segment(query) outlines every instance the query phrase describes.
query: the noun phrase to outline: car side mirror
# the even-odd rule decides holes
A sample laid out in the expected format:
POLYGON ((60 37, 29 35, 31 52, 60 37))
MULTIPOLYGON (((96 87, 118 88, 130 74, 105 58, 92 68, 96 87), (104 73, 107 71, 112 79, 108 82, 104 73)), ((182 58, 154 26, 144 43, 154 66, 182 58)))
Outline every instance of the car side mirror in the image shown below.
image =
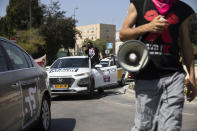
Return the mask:
POLYGON ((96 64, 95 66, 96 70, 98 68, 102 68, 103 66, 99 64, 96 64))
POLYGON ((46 68, 45 66, 46 70, 49 70, 51 66, 46 66, 46 68))

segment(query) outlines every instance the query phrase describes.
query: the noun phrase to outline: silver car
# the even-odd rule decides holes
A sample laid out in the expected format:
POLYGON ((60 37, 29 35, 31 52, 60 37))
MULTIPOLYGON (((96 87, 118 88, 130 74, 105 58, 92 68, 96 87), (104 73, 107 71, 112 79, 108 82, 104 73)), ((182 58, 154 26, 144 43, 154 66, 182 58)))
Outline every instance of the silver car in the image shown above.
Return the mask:
POLYGON ((50 130, 51 120, 51 114, 50 109, 51 101, 50 103, 51 98, 50 91, 47 85, 47 75, 34 61, 24 50, 15 44, 4 38, 0 37, 0 130, 17 130, 25 130, 35 125, 37 127, 42 130, 50 130))

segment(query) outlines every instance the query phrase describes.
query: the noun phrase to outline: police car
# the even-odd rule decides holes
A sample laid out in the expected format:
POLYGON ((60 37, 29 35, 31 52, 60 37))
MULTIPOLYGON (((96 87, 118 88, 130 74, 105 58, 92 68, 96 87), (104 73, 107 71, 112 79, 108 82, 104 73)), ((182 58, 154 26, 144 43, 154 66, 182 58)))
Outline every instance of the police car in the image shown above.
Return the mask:
POLYGON ((89 96, 93 96, 93 93, 96 88, 99 92, 103 92, 103 90, 107 87, 118 84, 117 77, 117 66, 113 65, 105 67, 102 63, 94 66, 95 67, 91 67, 91 61, 89 57, 87 56, 68 56, 70 57, 65 57, 57 59, 47 71, 48 75, 49 83, 50 89, 51 87, 51 92, 53 95, 70 94, 86 94, 89 96))
POLYGON ((117 60, 117 58, 115 54, 114 56, 105 58, 101 60, 100 64, 101 64, 103 68, 108 67, 115 67, 117 70, 117 72, 112 75, 118 76, 117 77, 117 82, 120 86, 124 86, 125 84, 126 79, 127 81, 126 75, 126 71, 123 70, 119 64, 117 60))

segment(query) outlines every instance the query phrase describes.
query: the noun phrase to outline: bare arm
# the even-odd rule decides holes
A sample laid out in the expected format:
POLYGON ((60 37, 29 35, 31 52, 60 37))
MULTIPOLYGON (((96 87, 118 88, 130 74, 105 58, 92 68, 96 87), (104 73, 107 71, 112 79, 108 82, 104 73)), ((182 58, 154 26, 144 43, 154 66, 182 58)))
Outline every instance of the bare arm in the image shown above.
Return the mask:
POLYGON ((163 31, 165 26, 169 23, 168 22, 167 20, 159 20, 159 19, 164 16, 159 16, 157 17, 151 22, 147 24, 142 25, 135 28, 131 28, 135 25, 137 18, 137 11, 134 5, 131 2, 130 7, 128 13, 125 19, 121 29, 120 32, 120 39, 121 41, 125 41, 133 39, 135 39, 140 36, 148 32, 159 33, 163 31))
POLYGON ((194 86, 196 85, 195 80, 194 62, 194 55, 192 43, 189 36, 189 28, 188 30, 189 21, 191 17, 188 17, 182 24, 180 29, 180 33, 181 43, 182 41, 181 45, 183 52, 183 56, 184 64, 186 65, 188 73, 189 73, 189 78, 188 93, 190 93, 190 94, 187 94, 189 102, 190 101, 191 101, 195 98, 197 91, 196 87, 194 86), (191 91, 191 93, 189 92, 191 91))

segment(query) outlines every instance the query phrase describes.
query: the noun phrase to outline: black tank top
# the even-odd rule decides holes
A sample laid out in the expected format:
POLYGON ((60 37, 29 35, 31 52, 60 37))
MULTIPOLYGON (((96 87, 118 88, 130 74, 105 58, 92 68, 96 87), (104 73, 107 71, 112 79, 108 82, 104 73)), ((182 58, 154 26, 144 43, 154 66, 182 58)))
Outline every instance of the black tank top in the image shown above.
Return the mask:
MULTIPOLYGON (((147 33, 141 37, 141 41, 144 42, 149 50, 150 60, 147 66, 135 75, 136 79, 155 79, 178 71, 180 72, 184 72, 182 65, 179 61, 180 56, 179 55, 179 47, 178 40, 179 28, 184 20, 188 17, 194 12, 191 7, 190 7, 186 4, 185 3, 180 1, 176 1, 176 2, 173 6, 164 17, 169 21, 169 25, 167 26, 162 34, 159 34, 147 33)), ((153 4, 152 0, 130 0, 134 5, 137 11, 137 16, 136 27, 151 22, 156 16, 160 15, 154 4, 153 4)))

